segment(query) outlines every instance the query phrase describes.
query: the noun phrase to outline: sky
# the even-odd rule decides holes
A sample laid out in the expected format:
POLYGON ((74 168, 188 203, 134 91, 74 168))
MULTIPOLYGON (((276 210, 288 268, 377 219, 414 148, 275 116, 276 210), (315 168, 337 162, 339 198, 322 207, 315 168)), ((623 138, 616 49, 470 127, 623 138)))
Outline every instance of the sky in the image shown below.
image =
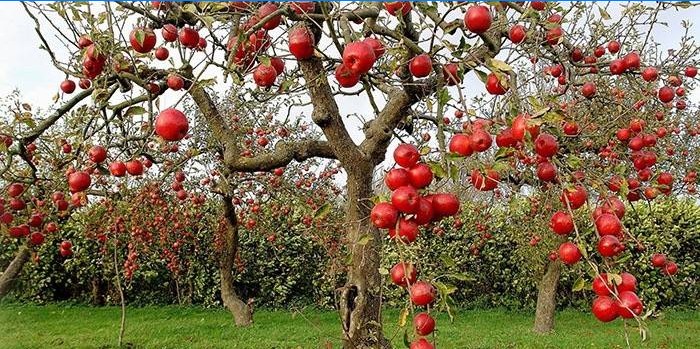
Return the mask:
MULTIPOLYGON (((64 78, 63 74, 54 69, 49 60, 46 52, 39 50, 39 40, 34 31, 34 26, 32 20, 28 18, 19 2, 4 2, 0 3, 0 21, 7 24, 0 33, 0 40, 5 48, 0 56, 0 94, 5 95, 16 88, 20 90, 26 101, 36 105, 46 105, 58 90, 58 85, 64 78)), ((667 13, 660 19, 669 23, 669 28, 660 28, 653 33, 659 43, 665 46, 670 46, 676 43, 677 36, 665 34, 680 32, 680 19, 687 19, 700 18, 700 8, 695 8, 676 13, 667 13)), ((700 35, 700 26, 695 26, 691 31, 697 39, 700 35)))
POLYGON ((6 45, 0 57, 0 95, 4 96, 16 88, 20 90, 23 97, 32 104, 46 106, 51 103, 51 97, 58 91, 58 87, 64 76, 53 67, 45 51, 39 50, 39 40, 34 30, 33 22, 27 16, 19 2, 1 2, 0 7, 0 19, 3 23, 7 23, 6 28, 0 32, 0 41, 6 45))
MULTIPOLYGON (((34 25, 32 21, 25 13, 19 2, 0 2, 0 21, 7 24, 0 33, 0 40, 5 48, 0 56, 0 96, 4 96, 15 89, 19 89, 24 101, 38 107, 47 107, 51 105, 51 99, 58 91, 59 84, 66 77, 52 66, 46 52, 39 49, 39 40, 34 31, 34 25)), ((662 14, 660 21, 669 23, 668 27, 658 27, 651 35, 666 49, 676 45, 681 32, 680 20, 687 19, 700 18, 700 8, 692 8, 681 12, 670 11, 662 14)), ((341 112, 349 113, 357 112, 358 106, 354 103, 349 103, 341 99, 339 101, 341 112)), ((351 133, 356 141, 361 140, 362 136, 358 124, 349 126, 351 133)), ((464 85, 471 86, 477 81, 473 73, 466 78, 464 85)), ((700 37, 700 27, 696 26, 691 28, 691 34, 696 37, 700 37)), ((611 9, 610 13, 615 19, 616 11, 611 9)), ((691 103, 698 98, 696 94, 691 99, 691 103)), ((371 109, 366 106, 366 113, 370 114, 371 109)), ((473 93, 473 88, 468 92, 473 93)))

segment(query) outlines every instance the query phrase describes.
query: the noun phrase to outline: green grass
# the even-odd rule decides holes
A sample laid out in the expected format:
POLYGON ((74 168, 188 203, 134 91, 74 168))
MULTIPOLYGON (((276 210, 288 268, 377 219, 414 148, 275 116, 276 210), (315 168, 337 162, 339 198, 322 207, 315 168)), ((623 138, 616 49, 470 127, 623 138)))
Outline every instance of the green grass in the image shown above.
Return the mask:
MULTIPOLYGON (((339 348, 340 329, 336 313, 312 310, 282 312, 258 311, 255 315, 255 323, 252 327, 241 329, 233 327, 229 314, 224 311, 189 307, 146 307, 127 309, 126 348, 339 348)), ((625 348, 623 324, 620 320, 606 324, 599 323, 590 314, 565 310, 557 315, 556 333, 548 335, 537 335, 531 332, 532 313, 485 310, 457 311, 454 324, 443 314, 437 317, 439 332, 437 336, 438 348, 625 348)), ((119 307, 96 308, 59 305, 40 306, 30 305, 0 305, 0 348, 115 348, 119 323, 119 307)), ((632 328, 630 335, 632 348, 700 348, 700 317, 697 312, 670 312, 658 319, 648 321, 650 332, 647 342, 641 342, 638 334, 632 328)), ((399 311, 386 311, 386 332, 390 337, 396 332, 399 311)), ((403 348, 402 331, 393 338, 395 348, 403 348)))

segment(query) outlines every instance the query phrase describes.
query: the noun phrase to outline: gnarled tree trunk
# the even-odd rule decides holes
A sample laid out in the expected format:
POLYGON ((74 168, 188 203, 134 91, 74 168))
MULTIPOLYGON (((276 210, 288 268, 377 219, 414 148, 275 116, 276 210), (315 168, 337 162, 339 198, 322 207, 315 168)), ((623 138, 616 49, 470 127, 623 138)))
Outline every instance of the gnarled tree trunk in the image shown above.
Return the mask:
POLYGON ((237 294, 234 286, 233 271, 239 241, 237 219, 233 205, 229 196, 224 196, 224 213, 226 220, 226 228, 224 234, 224 245, 220 257, 220 266, 221 296, 225 307, 230 311, 233 316, 236 326, 248 326, 253 322, 252 313, 252 307, 241 300, 237 294))
POLYGON ((547 262, 546 269, 539 286, 534 326, 534 331, 538 333, 546 333, 550 332, 554 329, 554 325, 556 306, 556 294, 561 272, 561 262, 559 260, 547 262))
POLYGON ((346 218, 349 231, 347 232, 352 260, 348 273, 347 284, 343 287, 340 297, 339 309, 345 336, 344 348, 385 348, 390 347, 390 343, 384 338, 381 326, 381 295, 382 279, 379 273, 381 246, 382 242, 380 232, 370 224, 369 216, 372 205, 370 199, 373 195, 372 186, 372 168, 357 168, 351 165, 345 165, 348 172, 346 218))
POLYGON ((8 294, 11 289, 12 285, 14 281, 18 276, 31 255, 30 250, 27 246, 22 246, 13 260, 8 266, 4 272, 0 276, 0 299, 4 298, 5 295, 8 294))

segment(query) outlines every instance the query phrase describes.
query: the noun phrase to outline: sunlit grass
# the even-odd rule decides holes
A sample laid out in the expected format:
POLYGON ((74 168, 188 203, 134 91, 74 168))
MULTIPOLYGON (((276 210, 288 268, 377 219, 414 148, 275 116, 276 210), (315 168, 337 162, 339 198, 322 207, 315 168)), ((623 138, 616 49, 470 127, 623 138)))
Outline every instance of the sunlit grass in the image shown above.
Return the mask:
MULTIPOLYGON (((339 348, 341 334, 337 314, 327 311, 312 310, 290 311, 258 311, 255 315, 255 325, 242 329, 233 327, 230 315, 223 310, 189 307, 145 307, 128 309, 125 343, 127 348, 339 348)), ((605 324, 599 323, 589 313, 565 311, 558 314, 556 332, 549 335, 538 335, 531 332, 532 314, 528 312, 510 312, 495 310, 457 311, 454 324, 444 314, 437 317, 439 331, 435 340, 441 348, 626 348, 622 321, 605 324)), ((117 307, 93 308, 89 307, 60 305, 38 306, 36 305, 0 305, 0 348, 116 348, 120 313, 117 307)), ((697 312, 668 312, 662 318, 649 321, 650 331, 648 340, 642 344, 634 329, 629 330, 632 348, 700 348, 700 319, 697 312)), ((392 337, 395 348, 403 348, 403 331, 397 331, 399 312, 395 310, 385 311, 385 332, 392 337)))

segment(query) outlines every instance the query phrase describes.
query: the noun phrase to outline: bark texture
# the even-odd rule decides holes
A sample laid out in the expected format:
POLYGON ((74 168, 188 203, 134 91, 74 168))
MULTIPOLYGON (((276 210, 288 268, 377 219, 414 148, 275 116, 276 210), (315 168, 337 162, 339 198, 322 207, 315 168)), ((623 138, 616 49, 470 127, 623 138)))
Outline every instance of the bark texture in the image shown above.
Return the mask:
POLYGON ((235 289, 233 275, 233 271, 238 245, 238 230, 237 219, 234 208, 229 197, 224 197, 224 212, 226 219, 226 226, 223 251, 221 252, 220 261, 221 296, 225 306, 232 314, 236 326, 247 326, 253 323, 253 316, 252 307, 240 299, 235 289))
POLYGON ((390 344, 383 335, 381 324, 381 296, 382 278, 379 272, 381 244, 382 242, 380 232, 369 223, 369 216, 372 204, 369 199, 373 196, 372 184, 372 168, 349 172, 347 184, 348 198, 346 210, 348 231, 352 260, 348 273, 347 283, 341 292, 339 308, 345 336, 344 348, 389 348, 390 344))
POLYGON ((556 307, 556 297, 557 289, 561 272, 561 263, 557 260, 548 262, 545 272, 540 282, 535 316, 534 329, 535 333, 548 333, 553 331, 554 327, 556 307))
POLYGON ((12 287, 14 280, 18 277, 27 261, 28 261, 31 254, 30 249, 26 246, 22 246, 13 260, 8 266, 5 270, 0 277, 0 299, 4 298, 4 296, 8 294, 12 287))

